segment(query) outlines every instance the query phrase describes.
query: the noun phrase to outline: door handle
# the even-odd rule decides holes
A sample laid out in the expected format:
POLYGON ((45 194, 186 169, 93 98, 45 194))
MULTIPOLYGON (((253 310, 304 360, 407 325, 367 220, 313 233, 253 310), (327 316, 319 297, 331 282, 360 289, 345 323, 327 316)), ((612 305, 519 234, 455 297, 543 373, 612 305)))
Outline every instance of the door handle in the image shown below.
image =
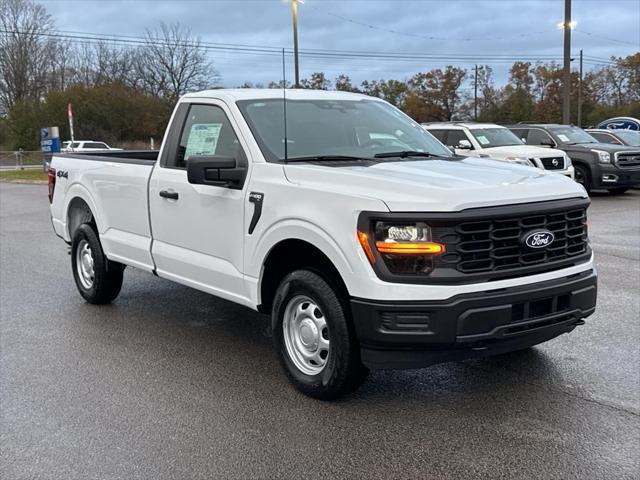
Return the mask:
POLYGON ((160 196, 164 198, 176 200, 180 197, 179 196, 178 192, 172 192, 165 190, 161 190, 159 193, 160 196))

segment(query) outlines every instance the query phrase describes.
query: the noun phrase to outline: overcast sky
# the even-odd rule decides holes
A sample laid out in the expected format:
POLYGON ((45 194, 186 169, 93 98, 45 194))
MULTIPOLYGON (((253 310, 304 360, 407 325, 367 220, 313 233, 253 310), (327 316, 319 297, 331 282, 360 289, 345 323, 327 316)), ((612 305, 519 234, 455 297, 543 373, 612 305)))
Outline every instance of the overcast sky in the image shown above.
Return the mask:
MULTIPOLYGON (((562 32, 557 26, 565 14, 562 0, 305 0, 299 7, 299 45, 302 52, 312 49, 386 53, 492 56, 502 54, 562 59, 562 32)), ((94 0, 42 0, 60 30, 123 35, 143 35, 146 28, 154 29, 162 22, 178 22, 189 27, 204 42, 287 48, 292 46, 291 3, 285 0, 94 0)), ((576 55, 581 48, 589 59, 584 69, 594 68, 595 57, 625 56, 640 50, 640 0, 573 0, 573 19, 578 23, 573 33, 572 52, 576 55)), ((311 58, 301 55, 300 74, 303 78, 316 71, 325 71, 331 79, 344 72, 357 83, 365 79, 406 79, 416 72, 452 64, 472 69, 474 63, 492 64, 498 84, 506 82, 508 64, 495 59, 443 60, 421 60, 330 58, 311 58)), ((267 83, 281 78, 281 59, 274 55, 211 51, 209 54, 221 76, 221 83, 228 87, 238 86, 246 81, 267 83)), ((293 78, 293 68, 287 59, 287 77, 293 78)))

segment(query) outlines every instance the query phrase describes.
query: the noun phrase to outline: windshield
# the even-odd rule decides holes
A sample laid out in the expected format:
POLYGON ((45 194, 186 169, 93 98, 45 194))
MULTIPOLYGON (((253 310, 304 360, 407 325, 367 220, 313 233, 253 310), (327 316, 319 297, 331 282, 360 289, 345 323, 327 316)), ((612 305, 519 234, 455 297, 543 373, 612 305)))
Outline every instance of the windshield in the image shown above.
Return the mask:
POLYGON ((470 131, 483 148, 488 148, 504 146, 523 145, 525 144, 512 132, 509 129, 496 127, 497 128, 474 129, 470 129, 470 131))
POLYGON ((640 146, 640 131, 624 130, 615 130, 615 135, 624 141, 627 145, 634 146, 640 146))
POLYGON ((561 142, 567 144, 595 143, 599 143, 596 139, 586 132, 580 128, 576 127, 568 126, 564 126, 560 127, 555 127, 549 128, 561 142))
MULTIPOLYGON (((287 128, 287 155, 290 160, 297 157, 342 156, 370 158, 376 154, 403 151, 429 152, 433 155, 451 157, 451 152, 419 125, 397 109, 383 102, 371 100, 286 100, 287 128)), ((283 99, 237 101, 238 106, 250 127, 267 161, 280 161, 284 159, 283 99)))

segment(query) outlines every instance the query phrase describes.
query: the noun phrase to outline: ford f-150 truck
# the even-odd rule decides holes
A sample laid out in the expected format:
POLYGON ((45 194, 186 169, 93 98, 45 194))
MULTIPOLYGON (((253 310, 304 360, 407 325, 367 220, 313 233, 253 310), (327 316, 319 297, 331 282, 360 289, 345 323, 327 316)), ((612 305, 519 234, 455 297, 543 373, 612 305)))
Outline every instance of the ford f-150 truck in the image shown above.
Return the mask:
POLYGON ((113 152, 54 155, 49 172, 49 191, 53 228, 70 246, 72 272, 79 292, 89 303, 104 304, 113 301, 121 290, 124 269, 128 265, 271 315, 274 344, 288 378, 301 391, 316 398, 331 399, 357 389, 370 369, 418 368, 442 362, 487 356, 527 348, 572 330, 594 312, 596 303, 596 273, 587 236, 586 212, 590 201, 584 189, 569 178, 534 168, 478 158, 456 156, 405 114, 382 100, 352 93, 300 90, 283 90, 211 90, 184 96, 176 106, 159 152, 113 152))

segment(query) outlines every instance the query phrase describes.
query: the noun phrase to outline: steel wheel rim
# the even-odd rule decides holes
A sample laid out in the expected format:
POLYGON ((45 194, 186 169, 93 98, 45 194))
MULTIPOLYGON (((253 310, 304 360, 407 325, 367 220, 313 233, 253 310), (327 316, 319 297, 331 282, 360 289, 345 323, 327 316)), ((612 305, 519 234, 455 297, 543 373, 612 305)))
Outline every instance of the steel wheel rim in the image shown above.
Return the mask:
POLYGON ((76 269, 81 285, 88 290, 93 287, 95 277, 94 262, 91 248, 86 240, 84 239, 80 241, 76 250, 76 269))
POLYGON ((575 169, 575 178, 576 182, 584 186, 585 181, 585 177, 580 169, 575 169))
POLYGON ((326 366, 330 352, 330 344, 328 328, 324 314, 315 301, 304 295, 292 297, 285 308, 283 322, 283 335, 288 356, 298 370, 307 375, 318 375, 326 366))

